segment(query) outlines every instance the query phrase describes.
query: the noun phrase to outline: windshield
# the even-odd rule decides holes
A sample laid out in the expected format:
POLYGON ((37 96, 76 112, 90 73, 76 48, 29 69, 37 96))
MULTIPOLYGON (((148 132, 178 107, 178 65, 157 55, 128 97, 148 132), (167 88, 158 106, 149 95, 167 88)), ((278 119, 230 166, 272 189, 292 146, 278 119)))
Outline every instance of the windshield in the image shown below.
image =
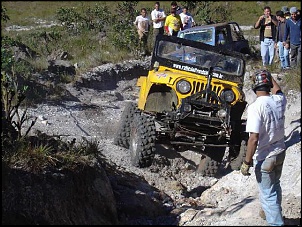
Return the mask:
POLYGON ((181 38, 183 38, 195 41, 202 42, 207 44, 214 45, 215 41, 214 40, 213 33, 213 29, 211 28, 207 28, 207 29, 192 31, 186 32, 188 31, 181 32, 179 36, 181 38))
MULTIPOLYGON (((185 69, 191 68, 186 65, 194 66, 195 67, 209 69, 209 67, 214 67, 214 71, 218 71, 224 74, 229 74, 238 76, 242 76, 242 70, 243 64, 242 59, 226 55, 221 54, 207 50, 196 48, 182 44, 177 43, 164 40, 160 40, 157 49, 157 56, 166 59, 171 60, 177 62, 172 66, 175 68, 184 69, 182 70, 191 71, 185 69), (182 64, 185 63, 185 65, 182 64)), ((196 69, 194 72, 202 74, 205 72, 202 70, 198 70, 196 69)))

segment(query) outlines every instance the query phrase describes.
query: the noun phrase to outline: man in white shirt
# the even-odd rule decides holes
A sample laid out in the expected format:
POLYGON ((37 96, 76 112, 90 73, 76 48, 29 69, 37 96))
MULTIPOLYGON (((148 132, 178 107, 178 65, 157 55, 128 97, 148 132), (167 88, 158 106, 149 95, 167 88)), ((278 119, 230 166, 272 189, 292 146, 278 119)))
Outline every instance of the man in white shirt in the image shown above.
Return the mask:
POLYGON ((246 155, 245 159, 241 167, 241 173, 244 175, 250 175, 249 170, 250 166, 252 166, 252 160, 254 160, 254 170, 259 189, 259 193, 262 209, 259 213, 261 217, 267 221, 269 225, 276 226, 280 226, 284 225, 281 203, 282 199, 282 190, 280 185, 280 181, 286 150, 284 135, 285 110, 287 101, 280 87, 271 75, 269 71, 265 70, 258 70, 253 76, 253 89, 257 96, 256 100, 248 107, 247 112, 246 132, 249 132, 249 136, 246 155), (272 94, 269 93, 272 89, 272 94))
POLYGON ((195 26, 195 22, 192 16, 188 11, 188 7, 183 7, 182 11, 183 12, 179 14, 181 18, 183 26, 183 30, 187 29, 188 28, 194 27, 195 26))
POLYGON ((154 9, 151 13, 151 18, 153 22, 153 41, 155 41, 157 35, 160 34, 164 34, 164 22, 166 17, 165 13, 163 9, 160 9, 160 3, 158 2, 156 2, 154 8, 154 9))
POLYGON ((141 11, 141 15, 137 16, 135 21, 133 22, 137 29, 139 38, 139 48, 141 52, 142 55, 147 55, 148 51, 147 44, 148 36, 150 28, 150 21, 148 17, 147 16, 147 10, 144 8, 142 8, 141 11))

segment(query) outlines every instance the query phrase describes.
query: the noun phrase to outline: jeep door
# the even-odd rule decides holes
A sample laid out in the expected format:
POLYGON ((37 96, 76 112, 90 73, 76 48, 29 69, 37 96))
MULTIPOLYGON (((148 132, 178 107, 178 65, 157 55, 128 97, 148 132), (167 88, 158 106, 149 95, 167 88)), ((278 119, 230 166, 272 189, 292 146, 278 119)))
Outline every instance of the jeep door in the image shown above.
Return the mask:
POLYGON ((230 37, 232 41, 232 47, 231 49, 235 51, 240 52, 244 54, 250 54, 250 50, 249 46, 248 41, 244 36, 242 31, 238 23, 234 22, 229 22, 229 29, 228 27, 230 37))

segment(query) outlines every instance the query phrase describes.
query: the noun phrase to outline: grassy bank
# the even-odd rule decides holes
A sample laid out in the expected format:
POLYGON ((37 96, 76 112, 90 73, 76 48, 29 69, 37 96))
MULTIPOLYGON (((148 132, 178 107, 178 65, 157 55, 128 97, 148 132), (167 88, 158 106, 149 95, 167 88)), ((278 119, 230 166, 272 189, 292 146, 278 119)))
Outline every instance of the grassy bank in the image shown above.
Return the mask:
MULTIPOLYGON (((38 69, 42 71, 47 65, 46 56, 61 51, 67 51, 71 56, 70 60, 73 64, 77 63, 81 67, 77 70, 80 73, 98 65, 110 62, 114 63, 133 58, 137 58, 135 50, 137 46, 137 35, 134 27, 132 23, 142 7, 146 7, 149 15, 154 6, 155 1, 144 1, 132 2, 133 8, 128 3, 121 1, 112 2, 106 1, 3 1, 2 6, 6 7, 6 12, 9 17, 8 21, 2 21, 1 32, 2 36, 8 36, 25 44, 43 56, 30 62, 38 69), (58 10, 64 8, 88 17, 96 11, 101 18, 100 23, 106 26, 95 29, 83 29, 79 32, 72 30, 68 30, 62 26, 45 27, 52 24, 63 25, 62 21, 58 21, 58 10), (106 30, 107 39, 100 38, 100 33, 104 30, 106 30), (14 26, 21 29, 6 30, 9 26, 14 26), (102 9, 108 9, 107 15, 102 11, 102 9), (30 27, 30 30, 23 30, 30 27)), ((248 26, 253 25, 263 12, 263 7, 267 5, 271 7, 273 14, 285 5, 289 7, 295 6, 301 9, 301 3, 297 1, 226 1, 228 2, 219 1, 217 2, 206 2, 211 8, 211 18, 214 19, 219 13, 213 13, 215 9, 220 9, 222 14, 230 21, 235 21, 242 25, 248 26)), ((252 46, 258 43, 259 30, 253 29, 244 32, 252 46)), ((170 1, 161 1, 161 6, 167 13, 170 8, 170 1)), ((197 7, 189 10, 193 16, 200 10, 204 10, 197 7)), ((184 6, 193 2, 178 1, 179 5, 184 6)), ((196 16, 195 19, 198 25, 204 23, 196 16)), ((149 49, 152 50, 152 41, 149 37, 149 49)), ((64 22, 74 22, 67 18, 64 22)), ((279 63, 277 63, 275 68, 277 71, 279 63)), ((64 16, 64 11, 60 16, 64 16)), ((90 19, 96 21, 97 18, 90 19)))

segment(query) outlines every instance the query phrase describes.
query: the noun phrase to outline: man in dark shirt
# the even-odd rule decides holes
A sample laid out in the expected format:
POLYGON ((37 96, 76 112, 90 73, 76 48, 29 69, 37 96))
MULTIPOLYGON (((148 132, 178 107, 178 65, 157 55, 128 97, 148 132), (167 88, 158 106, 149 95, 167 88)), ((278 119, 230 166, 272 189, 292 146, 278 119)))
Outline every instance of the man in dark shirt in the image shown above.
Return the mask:
POLYGON ((175 1, 174 0, 171 4, 171 8, 176 10, 176 15, 178 15, 182 13, 182 8, 178 6, 177 2, 175 1))
POLYGON ((278 21, 275 43, 276 48, 278 48, 280 61, 281 65, 281 69, 289 69, 290 64, 289 63, 289 42, 288 40, 284 40, 284 34, 286 22, 286 19, 283 12, 281 10, 276 12, 276 16, 278 21), (283 42, 283 41, 285 41, 285 46, 283 42))

